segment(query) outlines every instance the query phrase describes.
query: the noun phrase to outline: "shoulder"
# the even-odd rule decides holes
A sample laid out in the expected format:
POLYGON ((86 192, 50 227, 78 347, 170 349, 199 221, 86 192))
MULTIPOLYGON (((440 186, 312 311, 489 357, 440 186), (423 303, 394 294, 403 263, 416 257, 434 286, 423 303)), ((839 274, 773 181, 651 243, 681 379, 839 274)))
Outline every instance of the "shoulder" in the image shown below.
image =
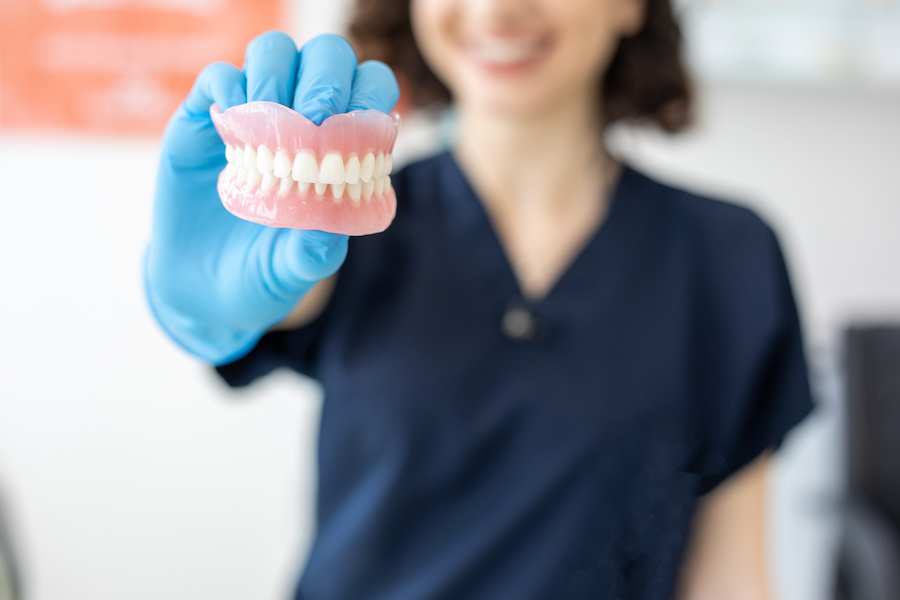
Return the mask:
POLYGON ((751 209, 664 183, 628 167, 622 176, 630 178, 631 201, 644 207, 648 219, 657 221, 655 228, 667 241, 668 251, 679 254, 692 263, 699 280, 713 293, 729 291, 738 296, 746 294, 779 302, 790 292, 782 251, 776 235, 770 225, 751 209))
POLYGON ((665 183, 627 166, 622 178, 630 178, 638 200, 664 219, 668 228, 679 234, 691 243, 709 251, 758 254, 770 252, 777 247, 777 239, 771 227, 753 210, 729 201, 712 197, 665 183))
POLYGON ((681 259, 681 263, 692 274, 690 278, 710 316, 734 323, 753 323, 758 330, 766 325, 779 329, 795 310, 793 295, 780 244, 772 228, 754 211, 736 204, 663 183, 632 169, 627 169, 622 177, 630 177, 631 202, 643 206, 648 220, 656 222, 655 229, 666 240, 659 249, 681 259))

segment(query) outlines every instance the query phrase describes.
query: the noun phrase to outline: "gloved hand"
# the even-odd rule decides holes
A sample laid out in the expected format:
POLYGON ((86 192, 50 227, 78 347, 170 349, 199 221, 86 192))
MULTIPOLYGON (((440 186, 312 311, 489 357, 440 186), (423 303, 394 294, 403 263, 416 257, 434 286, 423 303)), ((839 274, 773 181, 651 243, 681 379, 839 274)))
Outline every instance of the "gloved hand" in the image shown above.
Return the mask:
POLYGON ((304 294, 319 280, 333 274, 341 265, 347 253, 347 236, 322 232, 272 228, 241 220, 225 210, 216 190, 217 177, 226 164, 225 147, 212 124, 208 109, 215 102, 223 110, 247 101, 268 100, 290 106, 317 124, 333 114, 365 109, 392 110, 400 93, 391 69, 375 60, 359 64, 347 40, 333 35, 321 35, 307 42, 299 53, 290 36, 272 31, 255 38, 247 47, 243 71, 225 63, 213 63, 200 73, 188 97, 173 115, 164 134, 155 194, 152 237, 145 267, 146 292, 153 312, 163 329, 189 352, 212 364, 224 364, 247 354, 269 328, 285 319, 304 294))

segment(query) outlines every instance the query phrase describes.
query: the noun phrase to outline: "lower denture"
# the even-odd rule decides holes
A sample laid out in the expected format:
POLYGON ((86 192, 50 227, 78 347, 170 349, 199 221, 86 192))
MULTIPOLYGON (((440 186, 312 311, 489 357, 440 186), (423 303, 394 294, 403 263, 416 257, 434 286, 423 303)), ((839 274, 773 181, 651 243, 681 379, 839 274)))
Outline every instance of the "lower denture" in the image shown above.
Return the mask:
POLYGON ((397 114, 388 115, 374 110, 353 112, 329 117, 319 127, 289 108, 272 102, 251 102, 221 112, 215 104, 211 110, 213 122, 226 147, 227 165, 218 178, 218 192, 225 208, 238 217, 269 226, 320 230, 351 235, 363 235, 381 232, 389 226, 396 212, 396 196, 390 182, 393 159, 391 154, 399 122, 397 114))

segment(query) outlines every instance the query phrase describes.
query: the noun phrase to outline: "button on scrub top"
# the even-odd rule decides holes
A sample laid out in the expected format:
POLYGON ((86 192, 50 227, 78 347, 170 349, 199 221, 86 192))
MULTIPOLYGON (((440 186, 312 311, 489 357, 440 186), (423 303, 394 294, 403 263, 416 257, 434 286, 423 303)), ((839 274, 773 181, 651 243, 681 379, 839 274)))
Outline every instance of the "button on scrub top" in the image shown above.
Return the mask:
POLYGON ((283 365, 320 380, 325 391, 318 450, 317 532, 295 598, 306 600, 670 599, 697 498, 772 446, 812 409, 796 309, 781 252, 771 229, 748 210, 663 185, 627 167, 621 173, 606 220, 543 300, 524 299, 485 210, 449 153, 405 167, 394 179, 399 214, 383 234, 353 238, 327 311, 308 327, 266 335, 249 355, 218 370, 230 384, 240 385, 283 365))

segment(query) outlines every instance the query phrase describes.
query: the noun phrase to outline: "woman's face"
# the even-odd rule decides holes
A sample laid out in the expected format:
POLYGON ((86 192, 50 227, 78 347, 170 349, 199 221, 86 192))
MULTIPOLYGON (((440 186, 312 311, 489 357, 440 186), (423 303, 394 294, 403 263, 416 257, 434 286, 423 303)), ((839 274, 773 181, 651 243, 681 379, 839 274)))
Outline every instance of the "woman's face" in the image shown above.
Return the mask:
POLYGON ((644 22, 644 0, 411 0, 411 15, 413 30, 420 50, 431 68, 452 92, 456 102, 470 108, 524 116, 554 109, 572 100, 574 94, 596 94, 600 80, 621 38, 636 33, 644 22))

